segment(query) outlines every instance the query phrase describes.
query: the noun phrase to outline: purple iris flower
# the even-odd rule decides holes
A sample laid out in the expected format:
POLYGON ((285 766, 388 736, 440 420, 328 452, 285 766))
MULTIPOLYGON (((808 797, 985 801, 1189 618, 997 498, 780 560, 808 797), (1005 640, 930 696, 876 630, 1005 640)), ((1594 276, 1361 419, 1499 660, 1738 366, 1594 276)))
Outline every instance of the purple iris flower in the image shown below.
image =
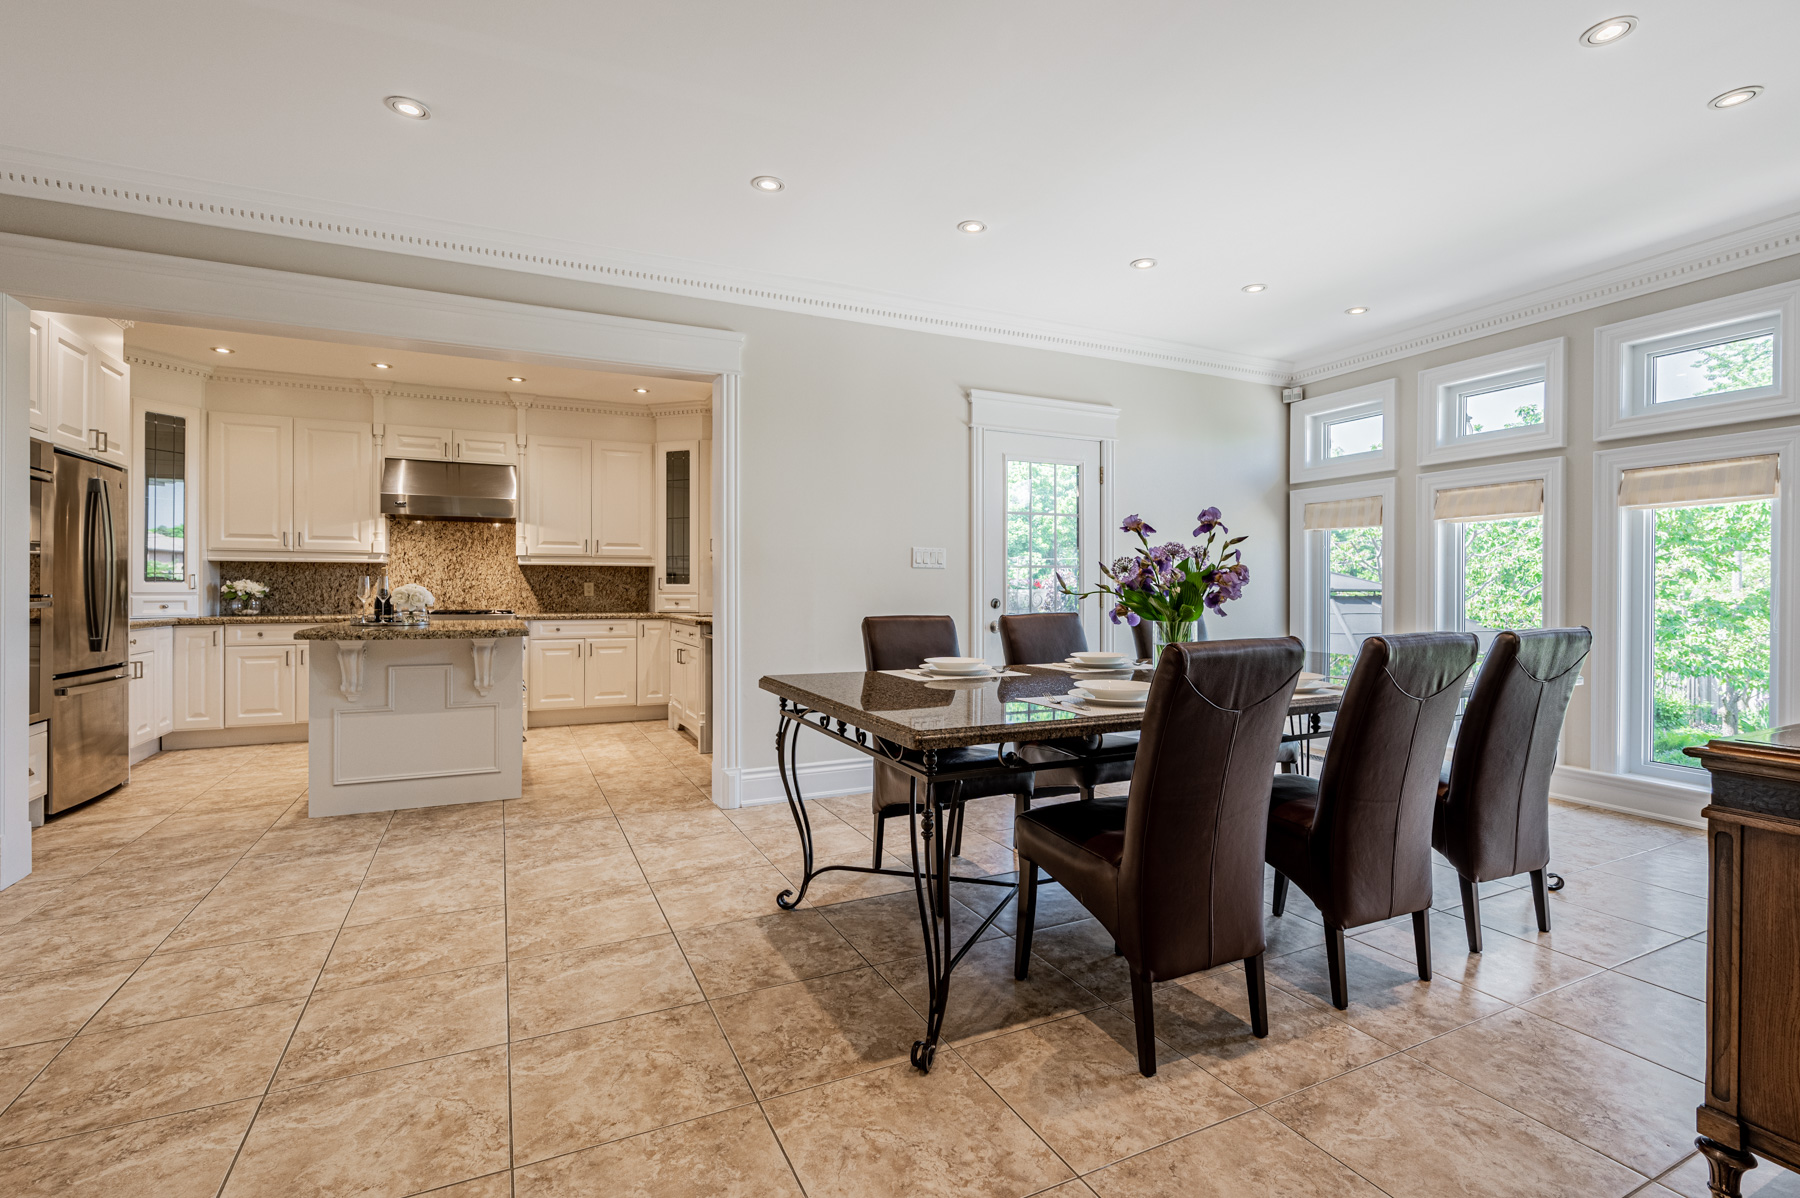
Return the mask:
POLYGON ((1229 529, 1222 524, 1220 510, 1215 506, 1203 510, 1198 517, 1198 526, 1192 535, 1197 537, 1209 534, 1216 530, 1229 533, 1229 529))
POLYGON ((1121 525, 1121 531, 1134 532, 1144 535, 1155 533, 1155 529, 1149 525, 1138 514, 1132 514, 1125 519, 1121 525))

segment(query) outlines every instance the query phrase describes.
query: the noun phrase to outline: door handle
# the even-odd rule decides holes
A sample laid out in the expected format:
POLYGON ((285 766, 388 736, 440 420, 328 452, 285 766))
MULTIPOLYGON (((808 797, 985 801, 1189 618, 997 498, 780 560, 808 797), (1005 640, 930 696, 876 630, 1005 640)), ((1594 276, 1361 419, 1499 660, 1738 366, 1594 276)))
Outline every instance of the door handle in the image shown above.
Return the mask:
POLYGON ((288 547, 289 537, 289 533, 285 531, 282 534, 282 544, 284 548, 288 547))
POLYGON ((120 674, 101 679, 77 685, 56 688, 53 693, 59 697, 69 696, 105 687, 121 681, 129 681, 129 676, 125 674, 120 674))
POLYGON ((191 573, 187 575, 187 583, 188 589, 192 590, 195 589, 195 575, 191 573))
POLYGON ((290 650, 284 652, 284 668, 292 668, 292 651, 290 650))
POLYGON ((218 632, 216 628, 211 632, 210 642, 213 647, 216 647, 218 643, 218 632))
POLYGON ((132 680, 141 680, 145 677, 144 664, 142 661, 131 661, 132 672, 130 676, 132 680))

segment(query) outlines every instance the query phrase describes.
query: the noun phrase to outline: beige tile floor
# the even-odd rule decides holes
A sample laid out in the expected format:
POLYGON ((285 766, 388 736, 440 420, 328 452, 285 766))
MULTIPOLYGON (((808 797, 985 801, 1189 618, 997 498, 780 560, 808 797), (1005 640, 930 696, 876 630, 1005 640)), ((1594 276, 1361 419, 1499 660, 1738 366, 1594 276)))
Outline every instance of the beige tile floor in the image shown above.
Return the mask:
MULTIPOLYGON (((1351 1009, 1330 1009, 1317 911, 1299 894, 1271 929, 1271 1037, 1254 1041, 1236 966, 1158 987, 1159 1075, 1137 1076, 1126 974, 1105 933, 1055 886, 1043 894, 1032 979, 1013 981, 1010 910, 957 971, 945 1045, 927 1078, 905 1063, 924 1003, 915 901, 905 880, 838 876, 792 914, 772 903, 799 865, 786 806, 721 812, 708 801, 709 763, 684 740, 650 724, 542 730, 531 736, 524 797, 511 803, 316 820, 306 817, 304 745, 163 754, 138 768, 130 787, 39 830, 33 877, 0 894, 0 1194, 302 1196, 944 1195, 1134 1198, 1141 1195, 1705 1195, 1704 1172, 1690 1151, 1702 1063, 1704 873, 1696 833, 1561 804, 1552 813, 1566 889, 1555 900, 1555 931, 1536 934, 1528 893, 1507 882, 1485 887, 1486 953, 1466 953, 1453 874, 1439 869, 1434 982, 1416 980, 1407 922, 1363 929, 1351 940, 1351 1009)), ((866 798, 812 804, 821 853, 860 863, 870 852, 866 798)), ((1009 802, 970 807, 963 868, 990 874, 1011 870, 1009 802)), ((967 927, 997 892, 963 885, 954 912, 967 927)), ((1749 1179, 1772 1196, 1794 1180, 1767 1166, 1749 1179)))

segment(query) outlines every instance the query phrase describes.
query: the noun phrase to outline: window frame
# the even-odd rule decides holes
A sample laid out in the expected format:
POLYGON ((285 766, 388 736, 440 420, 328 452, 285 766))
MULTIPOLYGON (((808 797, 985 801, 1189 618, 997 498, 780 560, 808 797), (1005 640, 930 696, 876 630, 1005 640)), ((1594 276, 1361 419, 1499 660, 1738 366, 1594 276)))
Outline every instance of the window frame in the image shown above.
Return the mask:
POLYGON ((1785 283, 1601 327, 1595 330, 1595 440, 1600 441, 1800 415, 1800 283, 1785 283), (1776 335, 1774 359, 1775 381, 1773 386, 1653 403, 1646 377, 1648 361, 1655 356, 1718 343, 1713 338, 1739 328, 1738 337, 1754 335, 1753 325, 1766 324, 1776 335))
POLYGON ((1319 605, 1315 601, 1318 588, 1319 557, 1304 527, 1304 510, 1307 503, 1379 496, 1382 503, 1382 634, 1395 631, 1396 563, 1395 527, 1397 483, 1394 477, 1373 480, 1291 489, 1289 493, 1289 629, 1301 639, 1309 656, 1316 651, 1313 647, 1321 630, 1315 626, 1319 605))
POLYGON ((1646 646, 1632 639, 1643 632, 1643 611, 1653 597, 1648 591, 1653 560, 1645 511, 1619 508, 1616 497, 1624 471, 1638 468, 1775 453, 1784 482, 1773 502, 1771 609, 1771 724, 1778 726, 1800 715, 1800 586, 1782 579, 1800 559, 1800 514, 1793 471, 1800 468, 1800 426, 1687 439, 1596 453, 1594 484, 1594 631, 1590 769, 1677 789, 1670 792, 1700 803, 1710 791, 1707 775, 1691 776, 1685 769, 1649 761, 1642 749, 1644 705, 1650 701, 1645 670, 1646 646))
POLYGON ((1544 491, 1544 510, 1542 520, 1543 585, 1542 628, 1562 627, 1564 602, 1563 543, 1565 460, 1561 456, 1421 474, 1417 484, 1417 609, 1430 629, 1452 631, 1462 618, 1450 605, 1461 592, 1460 554, 1451 547, 1449 532, 1442 526, 1454 523, 1433 518, 1437 491, 1477 486, 1540 480, 1544 491))
POLYGON ((1396 405, 1397 379, 1388 379, 1297 401, 1290 405, 1290 483, 1307 483, 1342 477, 1386 472, 1396 470, 1396 405), (1326 430, 1334 424, 1379 413, 1383 420, 1382 449, 1333 459, 1324 453, 1326 430))
POLYGON ((1566 447, 1566 377, 1567 337, 1560 337, 1420 371, 1417 378, 1420 466, 1566 447), (1528 371, 1541 371, 1544 383, 1544 420, 1538 424, 1471 434, 1461 432, 1464 398, 1483 384, 1528 371))

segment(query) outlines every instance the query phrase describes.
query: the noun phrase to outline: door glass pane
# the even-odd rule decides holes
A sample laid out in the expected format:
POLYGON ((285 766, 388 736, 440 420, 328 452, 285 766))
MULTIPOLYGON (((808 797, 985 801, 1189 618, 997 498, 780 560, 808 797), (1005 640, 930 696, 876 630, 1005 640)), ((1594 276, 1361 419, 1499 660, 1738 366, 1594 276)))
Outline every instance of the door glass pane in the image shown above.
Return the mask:
POLYGON ((1383 447, 1383 429, 1384 417, 1380 412, 1328 424, 1325 429, 1325 447, 1328 458, 1380 451, 1383 447))
POLYGON ((1325 530, 1312 534, 1326 537, 1328 580, 1326 599, 1327 648, 1325 672, 1329 681, 1341 681, 1349 675, 1364 638, 1382 632, 1382 529, 1377 526, 1325 530))
POLYGON ((690 580, 690 450, 666 451, 665 473, 666 477, 666 531, 665 580, 667 585, 686 585, 690 580))
POLYGON ((1469 435, 1542 424, 1545 389, 1545 382, 1540 380, 1463 395, 1464 421, 1463 435, 1469 435))
POLYGON ((1774 333, 1768 333, 1698 349, 1683 350, 1653 356, 1652 403, 1664 403, 1738 390, 1774 386, 1774 333))
POLYGON ((1079 541, 1080 467, 1074 464, 1021 461, 1009 458, 1006 462, 1006 543, 1004 611, 1008 614, 1076 610, 1074 598, 1063 594, 1054 577, 1058 570, 1073 585, 1080 586, 1082 553, 1079 541))
POLYGON ((1461 631, 1476 633, 1483 655, 1498 631, 1542 627, 1543 618, 1543 564, 1542 515, 1512 519, 1474 521, 1454 526, 1461 543, 1463 611, 1461 631))
POLYGON ((1652 758, 1658 762, 1700 770, 1700 764, 1680 751, 1714 737, 1758 731, 1769 727, 1771 675, 1772 500, 1652 511, 1654 588, 1652 621, 1652 758))
POLYGON ((186 580, 185 475, 186 422, 183 417, 147 412, 144 427, 144 582, 180 582, 186 580))

